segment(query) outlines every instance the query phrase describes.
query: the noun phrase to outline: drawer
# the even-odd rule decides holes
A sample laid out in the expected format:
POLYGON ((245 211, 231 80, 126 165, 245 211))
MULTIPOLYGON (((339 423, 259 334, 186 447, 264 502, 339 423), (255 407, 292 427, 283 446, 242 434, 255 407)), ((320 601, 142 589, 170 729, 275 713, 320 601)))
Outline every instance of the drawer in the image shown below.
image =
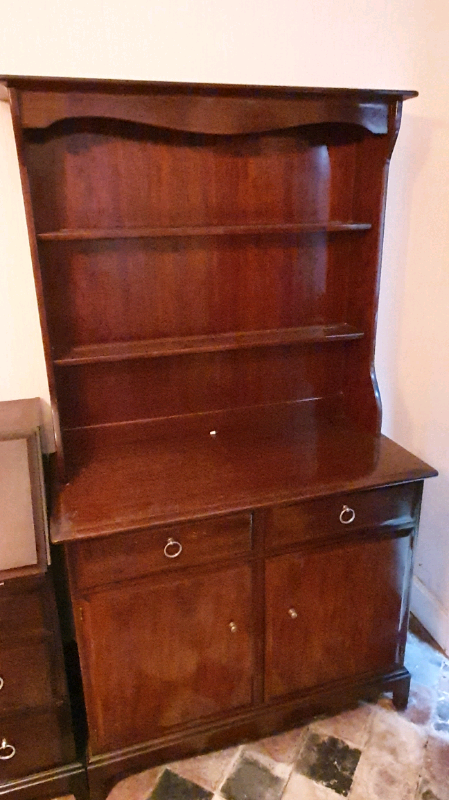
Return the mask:
POLYGON ((339 536, 350 533, 354 530, 379 526, 387 523, 396 524, 402 523, 413 524, 418 500, 420 495, 419 490, 420 484, 409 483, 361 492, 335 495, 272 509, 269 514, 266 543, 268 547, 274 547, 303 542, 313 539, 339 536))
POLYGON ((0 718, 0 784, 5 781, 43 770, 49 769, 73 761, 75 757, 73 738, 71 732, 70 712, 68 706, 62 706, 49 709, 17 714, 6 717, 0 718))
POLYGON ((47 598, 47 588, 43 581, 31 582, 25 579, 6 580, 0 587, 0 636, 4 638, 22 636, 32 632, 43 631, 48 627, 45 606, 47 598))
POLYGON ((152 572, 202 564, 224 558, 247 554, 251 549, 252 514, 247 513, 201 520, 171 526, 157 527, 140 531, 87 540, 69 545, 68 550, 72 576, 78 589, 84 589, 103 584, 140 577, 152 572))
POLYGON ((0 715, 19 707, 31 707, 51 704, 56 697, 63 699, 65 689, 61 674, 55 668, 52 652, 54 645, 52 638, 38 639, 2 646, 0 650, 0 715))

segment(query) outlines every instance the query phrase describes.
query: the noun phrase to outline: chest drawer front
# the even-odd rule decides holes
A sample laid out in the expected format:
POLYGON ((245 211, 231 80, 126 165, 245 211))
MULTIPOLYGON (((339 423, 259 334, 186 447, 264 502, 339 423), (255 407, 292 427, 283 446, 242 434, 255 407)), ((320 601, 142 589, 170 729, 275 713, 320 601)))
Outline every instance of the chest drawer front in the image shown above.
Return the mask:
POLYGON ((77 589, 81 590, 108 583, 141 577, 152 572, 196 565, 248 553, 251 549, 251 514, 246 513, 170 526, 159 527, 80 542, 71 546, 71 563, 75 566, 72 574, 77 589))
POLYGON ((9 636, 13 637, 47 629, 47 623, 42 592, 39 588, 22 591, 11 591, 7 580, 4 585, 0 587, 0 636, 8 638, 9 636))
POLYGON ((349 534, 354 530, 373 527, 388 523, 397 523, 413 524, 419 495, 417 484, 411 483, 355 493, 341 494, 272 509, 267 532, 267 547, 274 547, 303 542, 313 539, 331 537, 349 534))
POLYGON ((75 755, 70 725, 70 713, 67 705, 46 710, 11 715, 0 719, 0 787, 3 781, 55 767, 74 760, 75 755))
POLYGON ((18 707, 33 707, 54 702, 55 696, 64 697, 64 687, 54 685, 58 678, 58 674, 53 665, 51 650, 54 645, 50 638, 42 640, 37 639, 2 647, 0 651, 0 713, 4 713, 18 707))

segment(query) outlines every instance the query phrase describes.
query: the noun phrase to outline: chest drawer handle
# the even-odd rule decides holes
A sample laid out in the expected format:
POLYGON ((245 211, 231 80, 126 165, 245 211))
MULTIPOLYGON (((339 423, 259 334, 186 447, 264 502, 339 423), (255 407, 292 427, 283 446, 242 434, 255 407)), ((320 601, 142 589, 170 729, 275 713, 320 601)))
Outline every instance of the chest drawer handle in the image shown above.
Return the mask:
POLYGON ((14 757, 16 753, 15 747, 7 742, 6 739, 2 739, 0 747, 0 760, 8 760, 14 757), (5 753, 2 751, 7 751, 5 753))
POLYGON ((4 684, 4 680, 0 675, 0 692, 3 688, 4 684))
POLYGON ((339 516, 339 519, 342 524, 349 524, 353 522, 355 518, 355 511, 351 508, 344 504, 339 516))
POLYGON ((168 558, 174 558, 178 557, 181 553, 183 548, 181 544, 170 537, 167 542, 164 548, 164 555, 168 558))

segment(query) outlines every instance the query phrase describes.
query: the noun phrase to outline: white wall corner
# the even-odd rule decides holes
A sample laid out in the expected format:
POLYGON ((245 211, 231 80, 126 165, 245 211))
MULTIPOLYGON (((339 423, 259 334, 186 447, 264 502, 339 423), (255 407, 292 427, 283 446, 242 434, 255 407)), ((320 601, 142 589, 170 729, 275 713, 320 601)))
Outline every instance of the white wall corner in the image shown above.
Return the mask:
POLYGON ((419 578, 415 576, 412 585, 411 611, 445 652, 449 656, 449 609, 444 607, 437 598, 424 584, 419 578))

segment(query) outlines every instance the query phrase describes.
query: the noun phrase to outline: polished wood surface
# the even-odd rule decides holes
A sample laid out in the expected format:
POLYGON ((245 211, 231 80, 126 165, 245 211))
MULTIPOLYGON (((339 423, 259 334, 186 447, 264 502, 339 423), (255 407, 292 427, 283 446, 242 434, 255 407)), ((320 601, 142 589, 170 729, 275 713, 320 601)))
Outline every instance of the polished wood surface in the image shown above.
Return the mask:
MULTIPOLYGON (((380 410, 373 368, 374 339, 386 169, 397 132, 401 101, 414 93, 247 88, 12 79, 8 82, 17 96, 16 126, 23 156, 24 190, 32 205, 30 233, 38 281, 52 395, 61 419, 64 443, 75 428, 318 398, 343 398, 346 411, 360 426, 379 432, 380 410), (160 355, 168 356, 163 365, 153 362, 160 355), (51 195, 53 203, 40 202, 51 195)), ((63 450, 58 445, 59 463, 63 470, 63 450)))
POLYGON ((252 679, 254 668, 251 611, 252 606, 251 573, 249 566, 242 565, 187 577, 179 573, 158 581, 123 582, 109 589, 92 593, 86 601, 78 601, 76 609, 82 646, 81 661, 84 674, 89 677, 86 686, 87 711, 91 722, 90 751, 96 753, 112 750, 157 736, 172 727, 250 705, 252 700, 252 679), (117 653, 125 656, 117 659, 117 653))
POLYGON ((15 641, 3 643, 0 655, 0 674, 7 689, 0 694, 0 713, 4 713, 21 706, 30 707, 49 704, 55 696, 64 697, 65 687, 62 675, 54 674, 52 651, 53 643, 49 637, 37 638, 30 647, 30 637, 28 637, 22 642, 15 641))
POLYGON ((250 553, 252 548, 252 516, 246 513, 165 526, 109 537, 90 539, 83 543, 83 547, 75 547, 67 551, 76 579, 77 588, 81 590, 123 580, 142 577, 150 573, 207 563, 222 558, 238 558, 250 553))
POLYGON ((52 574, 47 555, 44 483, 40 438, 41 432, 40 399, 0 402, 0 457, 6 492, 1 498, 0 525, 3 544, 15 552, 20 535, 24 507, 28 509, 27 519, 29 535, 36 541, 29 563, 24 557, 16 567, 11 556, 9 570, 2 559, 3 568, 0 572, 0 740, 0 796, 17 800, 34 800, 39 797, 54 797, 59 793, 75 793, 77 800, 86 797, 86 780, 81 764, 76 759, 72 720, 52 574), (18 451, 22 457, 18 460, 15 456, 18 451))
MULTIPOLYGON (((24 782, 23 790, 25 797, 29 787, 26 779, 41 772, 73 764, 76 758, 59 627, 51 576, 48 572, 35 577, 9 578, 0 587, 0 633, 2 645, 0 653, 0 674, 2 681, 0 697, 0 736, 14 751, 11 758, 0 762, 0 793, 15 793, 14 781, 21 778, 24 782)), ((6 747, 5 754, 13 752, 6 747)))
POLYGON ((333 681, 367 673, 388 672, 401 662, 397 649, 397 638, 402 625, 403 593, 409 579, 411 551, 409 531, 393 538, 356 542, 326 548, 315 553, 286 555, 268 559, 266 565, 266 699, 269 700, 333 681))
POLYGON ((420 494, 419 484, 410 483, 362 492, 337 494, 314 500, 288 505, 276 506, 269 511, 270 522, 267 545, 274 548, 323 538, 332 535, 336 536, 351 535, 353 531, 385 526, 413 524, 416 518, 416 510, 419 504, 420 494))
POLYGON ((72 449, 80 454, 74 472, 76 476, 60 493, 53 521, 53 541, 66 541, 192 518, 271 505, 344 492, 348 495, 357 490, 417 480, 434 475, 434 470, 385 437, 374 437, 342 421, 329 421, 325 408, 313 403, 245 409, 238 412, 195 416, 152 423, 131 433, 127 426, 122 426, 123 442, 117 443, 117 431, 113 426, 95 430, 74 432, 72 449))
POLYGON ((87 765, 92 800, 103 800, 122 773, 282 730, 307 718, 389 689, 397 706, 406 704, 410 679, 404 659, 413 554, 424 479, 437 473, 429 466, 380 434, 381 405, 373 366, 386 187, 389 163, 400 126, 402 102, 414 92, 215 86, 13 77, 9 78, 53 407, 60 421, 57 445, 58 478, 52 511, 52 542, 63 547, 76 628, 88 722, 87 765))
POLYGON ((224 134, 253 131, 263 131, 278 127, 290 127, 300 124, 318 124, 324 122, 355 123, 364 125, 374 133, 385 133, 387 125, 385 104, 404 100, 416 96, 417 92, 397 90, 324 89, 320 88, 262 87, 193 84, 145 83, 134 81, 78 80, 51 78, 28 78, 7 76, 7 85, 20 90, 22 123, 24 127, 45 127, 60 119, 75 117, 95 116, 124 119, 170 128, 224 134))

